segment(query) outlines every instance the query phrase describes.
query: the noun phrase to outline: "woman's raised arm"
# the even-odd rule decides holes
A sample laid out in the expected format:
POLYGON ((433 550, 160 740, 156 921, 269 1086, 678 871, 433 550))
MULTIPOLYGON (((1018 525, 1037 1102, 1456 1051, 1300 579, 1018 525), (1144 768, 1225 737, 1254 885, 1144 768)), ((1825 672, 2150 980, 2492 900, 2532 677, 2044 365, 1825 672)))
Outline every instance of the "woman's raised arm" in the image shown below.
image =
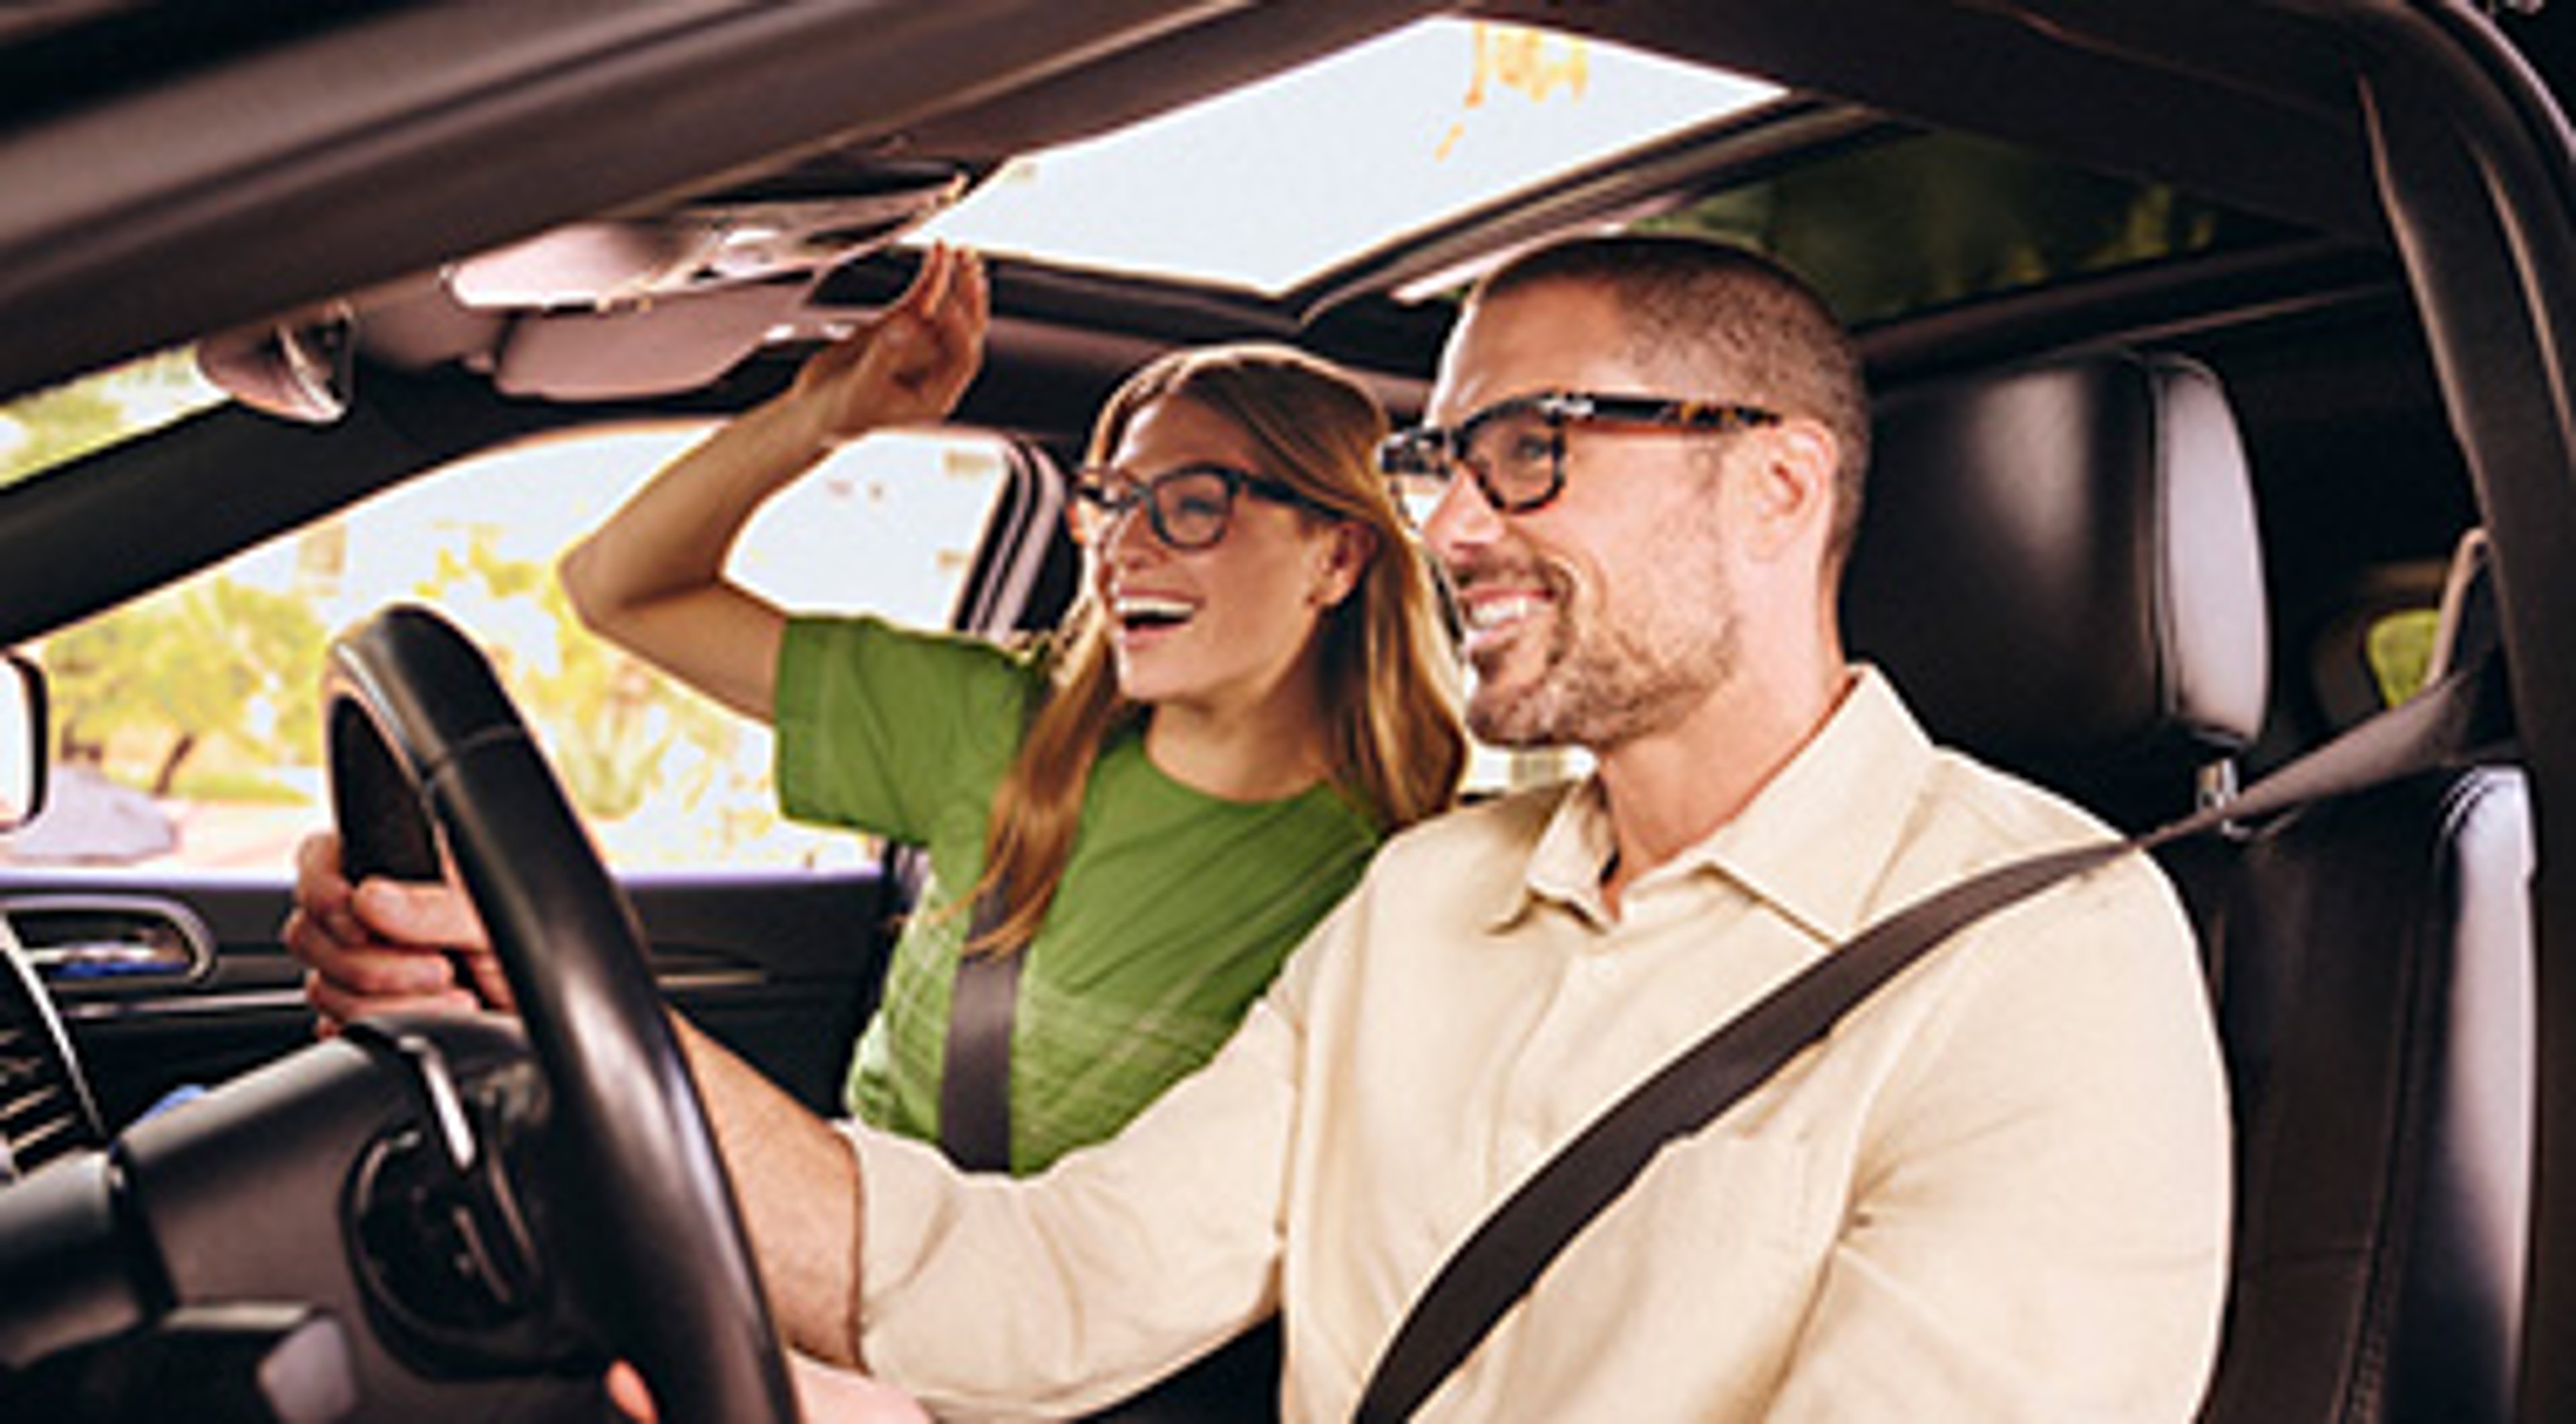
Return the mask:
POLYGON ((982 265, 971 255, 943 247, 931 249, 911 287, 897 302, 849 337, 811 357, 787 392, 735 419, 665 467, 560 561, 559 575, 579 617, 594 631, 741 713, 770 721, 777 649, 785 613, 725 577, 726 560, 745 525, 765 502, 845 441, 878 429, 935 422, 948 415, 979 366, 989 305, 982 265))

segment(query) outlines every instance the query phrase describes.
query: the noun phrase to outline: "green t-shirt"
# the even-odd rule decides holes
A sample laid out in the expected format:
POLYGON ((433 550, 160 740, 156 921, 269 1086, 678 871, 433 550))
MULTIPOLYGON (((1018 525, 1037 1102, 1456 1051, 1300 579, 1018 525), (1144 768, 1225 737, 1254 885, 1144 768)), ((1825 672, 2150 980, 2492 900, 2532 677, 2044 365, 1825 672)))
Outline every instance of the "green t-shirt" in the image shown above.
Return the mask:
MULTIPOLYGON (((1215 1052, 1308 929, 1355 884, 1378 838, 1362 814, 1327 786, 1263 804, 1226 801, 1185 787, 1150 764, 1137 733, 1121 733, 1101 750, 1086 793, 1070 862, 1021 973, 1010 1080, 1013 1171, 1035 1173, 1072 1148, 1106 1137, 1215 1052)), ((927 849, 932 871, 895 951, 880 1009, 864 1031, 850 1071, 849 1107, 866 1122, 935 1140, 951 986, 968 916, 945 908, 980 878, 990 797, 1015 752, 1042 676, 1027 658, 976 638, 906 631, 874 619, 795 619, 788 628, 776 676, 777 790, 789 816, 863 829, 927 849)))

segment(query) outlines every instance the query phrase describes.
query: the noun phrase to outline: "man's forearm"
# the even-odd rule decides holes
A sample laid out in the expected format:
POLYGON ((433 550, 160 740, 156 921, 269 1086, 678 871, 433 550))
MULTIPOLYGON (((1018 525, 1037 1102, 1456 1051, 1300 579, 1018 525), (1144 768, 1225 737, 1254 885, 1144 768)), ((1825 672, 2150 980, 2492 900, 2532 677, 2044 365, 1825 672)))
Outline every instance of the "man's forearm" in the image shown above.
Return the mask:
POLYGON ((714 1128, 754 1250, 778 1328, 789 1346, 833 1363, 858 1366, 862 1183, 854 1156, 838 1132, 707 1035, 674 1014, 673 1020, 714 1128))

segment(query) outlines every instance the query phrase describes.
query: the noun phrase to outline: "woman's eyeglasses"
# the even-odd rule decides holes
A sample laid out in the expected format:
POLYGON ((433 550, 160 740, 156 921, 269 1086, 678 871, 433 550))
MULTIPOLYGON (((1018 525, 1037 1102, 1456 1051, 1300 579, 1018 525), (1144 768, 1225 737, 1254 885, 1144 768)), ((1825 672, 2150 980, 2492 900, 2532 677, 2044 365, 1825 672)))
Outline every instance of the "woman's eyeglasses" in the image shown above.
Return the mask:
POLYGON ((1185 465, 1145 479, 1108 466, 1085 467, 1073 487, 1072 527, 1075 539, 1088 546, 1104 543, 1117 522, 1143 506, 1156 537, 1174 549, 1193 550, 1211 547, 1224 537, 1236 499, 1245 494, 1339 518, 1337 513, 1283 482, 1214 463, 1185 465))

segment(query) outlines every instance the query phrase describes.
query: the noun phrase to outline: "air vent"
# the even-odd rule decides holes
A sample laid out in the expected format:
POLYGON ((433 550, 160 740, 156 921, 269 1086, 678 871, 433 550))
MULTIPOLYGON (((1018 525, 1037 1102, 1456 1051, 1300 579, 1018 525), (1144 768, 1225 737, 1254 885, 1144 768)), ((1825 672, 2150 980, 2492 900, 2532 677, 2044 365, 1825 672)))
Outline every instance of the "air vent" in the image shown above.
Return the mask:
POLYGON ((48 997, 5 926, 0 922, 0 1184, 10 1181, 71 1152, 100 1145, 104 1141, 97 1114, 48 997))

